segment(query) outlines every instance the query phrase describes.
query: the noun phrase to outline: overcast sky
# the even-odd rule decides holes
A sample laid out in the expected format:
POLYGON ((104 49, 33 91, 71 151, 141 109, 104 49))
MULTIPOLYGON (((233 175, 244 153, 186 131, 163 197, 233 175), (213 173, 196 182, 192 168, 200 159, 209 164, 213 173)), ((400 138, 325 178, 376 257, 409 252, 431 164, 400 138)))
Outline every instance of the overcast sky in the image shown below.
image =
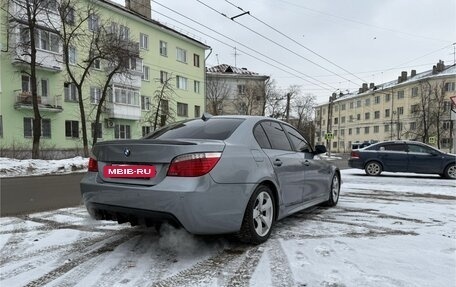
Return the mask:
POLYGON ((304 0, 251 0, 247 1, 233 0, 152 0, 152 18, 165 23, 203 42, 212 47, 212 52, 207 60, 207 67, 223 63, 245 68, 269 76, 276 81, 279 87, 285 90, 289 85, 296 84, 301 86, 303 92, 316 94, 318 103, 326 101, 329 95, 338 89, 356 91, 363 82, 373 82, 377 84, 396 79, 402 70, 415 69, 419 72, 429 70, 439 59, 444 60, 446 64, 453 64, 456 38, 456 0, 384 0, 380 1, 350 0, 322 0, 316 1, 304 0), (234 6, 240 7, 251 14, 238 17, 233 21, 228 18, 244 13, 234 6), (174 12, 179 13, 209 28, 204 27, 174 12), (236 58, 234 46, 238 49, 236 58))

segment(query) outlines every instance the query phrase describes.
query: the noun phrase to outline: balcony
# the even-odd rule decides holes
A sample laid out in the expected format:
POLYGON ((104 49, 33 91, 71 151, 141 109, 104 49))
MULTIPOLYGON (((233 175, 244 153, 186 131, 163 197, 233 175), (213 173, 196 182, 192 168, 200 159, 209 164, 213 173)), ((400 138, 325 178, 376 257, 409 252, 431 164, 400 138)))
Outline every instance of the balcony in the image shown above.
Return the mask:
POLYGON ((140 106, 136 106, 123 104, 115 103, 107 103, 107 110, 108 116, 109 118, 118 119, 137 120, 141 119, 141 110, 140 106))
MULTIPOLYGON (((39 96, 37 98, 39 110, 43 111, 54 112, 63 112, 62 103, 62 98, 60 94, 55 96, 51 96, 43 97, 39 96)), ((21 92, 16 95, 15 99, 14 108, 17 109, 33 109, 33 100, 31 92, 21 92)))

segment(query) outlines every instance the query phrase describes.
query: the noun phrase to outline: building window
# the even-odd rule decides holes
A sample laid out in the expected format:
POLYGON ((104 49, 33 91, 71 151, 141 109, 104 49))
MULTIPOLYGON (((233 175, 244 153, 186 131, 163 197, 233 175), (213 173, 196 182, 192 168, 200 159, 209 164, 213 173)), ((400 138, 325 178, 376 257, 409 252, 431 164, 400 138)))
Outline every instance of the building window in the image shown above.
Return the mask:
POLYGON ((375 104, 379 104, 380 102, 380 96, 375 96, 374 98, 374 102, 375 104))
POLYGON ((41 30, 36 30, 35 39, 35 48, 40 49, 57 53, 59 52, 59 37, 57 34, 51 33, 47 31, 41 30))
POLYGON ((374 113, 374 117, 375 119, 379 119, 380 117, 380 111, 375 111, 374 113))
POLYGON ((449 130, 451 127, 451 121, 444 121, 442 124, 442 128, 445 130, 449 130))
POLYGON ((384 132, 389 132, 389 128, 390 128, 388 124, 387 124, 385 125, 384 126, 384 132))
POLYGON ((185 50, 181 48, 177 47, 176 50, 176 57, 177 61, 184 62, 182 63, 187 63, 187 56, 186 56, 187 54, 186 50, 185 50))
POLYGON ((361 100, 358 100, 357 103, 357 107, 361 107, 361 100))
POLYGON ((350 115, 349 118, 349 122, 353 122, 353 115, 350 115))
POLYGON ((404 114, 404 110, 403 107, 399 107, 397 108, 397 112, 399 115, 403 115, 404 114))
POLYGON ((368 99, 365 99, 365 106, 370 106, 370 98, 366 98, 368 99))
POLYGON ((167 42, 161 41, 160 40, 159 45, 160 55, 163 56, 167 57, 167 42))
POLYGON ((413 87, 411 91, 412 91, 412 97, 414 97, 418 96, 418 87, 413 87))
POLYGON ((341 124, 344 124, 346 119, 345 115, 344 117, 343 115, 341 118, 341 124))
POLYGON ((71 46, 69 47, 68 48, 68 60, 69 64, 73 64, 72 65, 76 64, 77 59, 76 56, 76 48, 72 46, 71 46))
POLYGON ((365 114, 365 120, 369 120, 370 118, 370 113, 368 112, 366 113, 365 114))
POLYGON ((450 101, 444 101, 443 106, 443 110, 447 112, 451 110, 451 106, 452 106, 450 101))
POLYGON ((388 117, 390 117, 390 109, 385 109, 385 115, 386 119, 388 117))
POLYGON ((75 9, 72 7, 67 7, 66 11, 64 12, 67 13, 63 16, 65 16, 65 23, 70 25, 74 25, 75 23, 75 9))
POLYGON ((177 115, 183 117, 187 117, 188 115, 188 104, 183 103, 179 103, 178 101, 177 106, 177 115))
POLYGON ((150 126, 142 126, 142 135, 143 137, 150 133, 150 126))
POLYGON ((445 91, 455 91, 456 87, 456 83, 454 82, 447 82, 449 83, 445 83, 445 91))
MULTIPOLYGON (((41 136, 44 138, 51 138, 51 123, 50 119, 46 119, 42 118, 41 121, 41 136)), ((23 125, 24 137, 28 138, 33 136, 33 118, 28 118, 28 117, 23 119, 23 125)))
POLYGON ((114 135, 116 139, 129 139, 131 138, 130 131, 130 125, 128 125, 116 124, 115 127, 114 131, 114 135))
POLYGON ((169 78, 168 77, 168 73, 164 71, 160 71, 160 83, 162 83, 162 84, 166 82, 169 78))
POLYGON ((129 69, 134 71, 135 69, 136 71, 137 65, 137 58, 135 57, 131 57, 129 60, 129 69))
POLYGON ((379 133, 379 126, 374 126, 374 133, 379 133))
POLYGON ((357 114, 357 120, 360 121, 361 119, 361 114, 357 114))
POLYGON ((198 81, 194 81, 194 92, 198 94, 200 93, 200 82, 198 81))
POLYGON ((348 134, 351 135, 352 135, 352 128, 349 128, 348 130, 348 134))
POLYGON ((404 97, 404 91, 402 90, 400 91, 398 91, 397 94, 397 99, 403 99, 404 97))
POLYGON ((31 80, 29 76, 27 75, 22 75, 21 78, 21 84, 22 92, 30 92, 31 90, 31 80))
POLYGON ((101 98, 101 89, 98 87, 90 87, 90 102, 93 104, 98 104, 101 98))
POLYGON ((151 110, 150 109, 150 98, 146 96, 141 96, 141 109, 147 111, 151 110))
POLYGON ((138 106, 140 105, 139 100, 139 92, 140 91, 131 89, 115 86, 114 87, 114 97, 113 102, 116 103, 125 104, 133 106, 138 106))
POLYGON ((341 109, 342 111, 346 110, 346 104, 345 103, 341 105, 341 109))
POLYGON ((140 33, 140 48, 147 50, 148 50, 148 44, 149 40, 148 35, 144 34, 145 33, 140 33))
POLYGON ((90 31, 94 31, 98 30, 99 26, 99 18, 95 13, 94 15, 93 13, 89 15, 88 20, 88 28, 90 31))
MULTIPOLYGON (((237 85, 238 90, 238 94, 241 95, 245 94, 245 85, 237 85)), ((324 112, 325 114, 325 109, 324 112)))
POLYGON ((187 90, 187 78, 180 76, 176 76, 176 85, 178 89, 187 90))
POLYGON ((389 102, 391 97, 390 98, 390 94, 386 94, 385 97, 385 102, 389 102))
POLYGON ((333 148, 337 148, 337 142, 333 142, 333 148))
MULTIPOLYGON (((100 123, 98 123, 97 136, 97 138, 102 138, 102 124, 100 123)), ((92 138, 96 137, 95 136, 95 123, 91 123, 92 138)))
POLYGON ((336 118, 338 117, 334 118, 334 124, 336 124, 337 126, 338 122, 338 118, 336 118))
POLYGON ((360 129, 358 126, 356 129, 356 133, 357 135, 360 134, 360 129))
POLYGON ((364 129, 364 133, 367 134, 369 134, 370 128, 371 127, 365 127, 364 129))
POLYGON ((74 121, 69 120, 65 121, 65 136, 68 138, 79 138, 79 123, 78 121, 74 121))
POLYGON ((345 134, 345 129, 341 129, 340 131, 340 135, 342 138, 345 134))
POLYGON ((199 118, 200 116, 200 106, 195 105, 194 110, 194 116, 195 118, 199 118))
POLYGON ((337 104, 335 107, 334 105, 334 109, 336 113, 337 112, 339 107, 337 104))
POLYGON ((350 109, 353 109, 354 107, 354 102, 350 102, 350 109))
POLYGON ((411 122, 410 125, 410 129, 411 131, 416 130, 416 122, 411 122))
POLYGON ((419 104, 413 104, 415 105, 411 105, 411 113, 414 114, 419 112, 420 106, 419 104))
POLYGON ((129 40, 129 36, 130 30, 127 26, 121 25, 119 25, 119 36, 120 40, 128 41, 129 40))
POLYGON ((75 85, 72 83, 67 83, 69 82, 65 83, 64 84, 64 95, 65 101, 73 102, 77 102, 78 100, 77 90, 75 85))
POLYGON ((142 72, 141 79, 145 81, 149 81, 149 79, 150 67, 148 66, 143 65, 142 70, 142 72))
POLYGON ((200 67, 200 56, 196 54, 194 54, 193 57, 194 66, 196 67, 200 67))
POLYGON ((41 97, 48 97, 49 93, 49 84, 47 79, 41 79, 41 97))

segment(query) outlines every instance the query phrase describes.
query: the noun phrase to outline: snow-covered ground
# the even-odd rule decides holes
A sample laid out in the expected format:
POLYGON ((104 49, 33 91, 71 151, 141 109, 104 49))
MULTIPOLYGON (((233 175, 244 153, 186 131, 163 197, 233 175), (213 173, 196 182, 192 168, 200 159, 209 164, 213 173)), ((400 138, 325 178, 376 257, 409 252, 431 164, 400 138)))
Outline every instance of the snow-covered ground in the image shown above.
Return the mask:
POLYGON ((367 177, 362 170, 342 170, 343 182, 341 196, 338 206, 334 208, 318 208, 302 212, 278 222, 270 239, 260 246, 243 245, 222 236, 200 238, 165 225, 159 234, 151 229, 90 220, 83 207, 69 208, 19 217, 0 218, 0 286, 250 286, 456 286, 456 181, 441 179, 437 176, 424 176, 409 174, 385 174, 379 177, 367 177))
POLYGON ((20 160, 0 157, 0 178, 3 177, 30 176, 35 175, 61 174, 79 172, 87 172, 88 158, 77 157, 59 160, 42 160, 36 159, 20 160))

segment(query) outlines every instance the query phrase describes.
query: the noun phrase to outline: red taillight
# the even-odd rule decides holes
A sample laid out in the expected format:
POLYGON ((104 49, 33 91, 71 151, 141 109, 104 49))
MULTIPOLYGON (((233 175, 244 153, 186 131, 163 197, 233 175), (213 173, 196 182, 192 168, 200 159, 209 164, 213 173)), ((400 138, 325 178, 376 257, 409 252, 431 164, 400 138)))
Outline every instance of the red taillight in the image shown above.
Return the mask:
POLYGON ((182 155, 177 157, 171 162, 167 175, 169 176, 192 177, 202 176, 202 175, 206 174, 212 170, 219 160, 221 156, 221 153, 198 153, 182 155))
POLYGON ((88 169, 89 172, 98 172, 98 165, 97 160, 93 159, 94 158, 89 158, 88 169))
POLYGON ((355 151, 352 151, 350 157, 353 159, 359 159, 360 157, 359 153, 355 151))

